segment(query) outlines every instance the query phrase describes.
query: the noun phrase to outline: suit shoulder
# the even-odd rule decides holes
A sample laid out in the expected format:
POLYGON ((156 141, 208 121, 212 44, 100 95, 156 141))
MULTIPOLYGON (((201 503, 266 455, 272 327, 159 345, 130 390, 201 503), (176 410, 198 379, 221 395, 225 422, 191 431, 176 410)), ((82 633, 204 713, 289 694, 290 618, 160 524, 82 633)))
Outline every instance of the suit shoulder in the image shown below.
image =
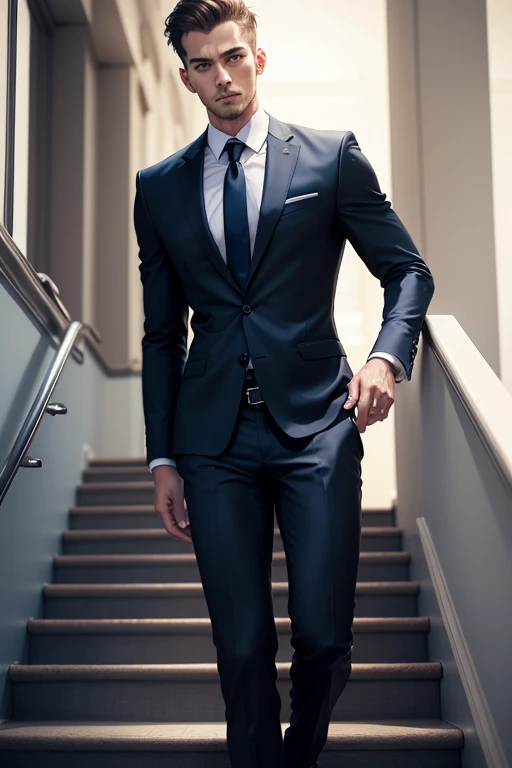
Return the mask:
POLYGON ((196 142, 194 141, 189 143, 189 144, 156 163, 139 170, 138 174, 145 180, 162 178, 174 170, 191 146, 196 142))
POLYGON ((353 132, 349 130, 317 129, 293 124, 289 124, 290 129, 302 143, 307 143, 319 148, 323 146, 331 150, 336 149, 338 151, 344 140, 349 135, 353 136, 353 132))

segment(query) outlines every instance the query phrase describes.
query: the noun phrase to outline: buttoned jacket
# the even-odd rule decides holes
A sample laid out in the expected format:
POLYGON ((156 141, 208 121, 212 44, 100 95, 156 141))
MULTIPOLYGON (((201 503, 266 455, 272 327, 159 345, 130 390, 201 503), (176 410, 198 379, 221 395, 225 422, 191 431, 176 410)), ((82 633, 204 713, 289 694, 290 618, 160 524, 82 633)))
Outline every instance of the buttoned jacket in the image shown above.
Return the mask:
POLYGON ((212 237, 206 217, 203 193, 203 166, 206 131, 191 144, 162 161, 137 173, 134 213, 143 288, 144 322, 142 377, 147 459, 186 453, 217 455, 227 446, 238 412, 247 361, 250 355, 262 396, 276 422, 292 437, 308 436, 329 426, 348 397, 347 385, 353 375, 334 320, 334 301, 339 270, 347 239, 384 289, 383 320, 372 351, 386 351, 400 358, 410 380, 422 324, 434 290, 433 277, 403 224, 382 191, 373 168, 361 150, 353 131, 323 131, 285 124, 270 115, 264 187, 257 232, 247 283, 243 291, 237 284, 212 237), (189 307, 193 339, 187 352, 189 307))

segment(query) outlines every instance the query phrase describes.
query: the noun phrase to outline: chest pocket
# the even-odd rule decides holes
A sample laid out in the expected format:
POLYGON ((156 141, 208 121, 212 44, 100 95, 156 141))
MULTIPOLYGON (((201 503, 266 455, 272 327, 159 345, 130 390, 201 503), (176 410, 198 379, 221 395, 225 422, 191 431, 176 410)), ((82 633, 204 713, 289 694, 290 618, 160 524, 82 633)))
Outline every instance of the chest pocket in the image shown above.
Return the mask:
POLYGON ((313 197, 308 197, 285 204, 282 213, 281 218, 299 212, 305 212, 312 211, 316 208, 323 205, 323 200, 321 194, 319 194, 313 197))

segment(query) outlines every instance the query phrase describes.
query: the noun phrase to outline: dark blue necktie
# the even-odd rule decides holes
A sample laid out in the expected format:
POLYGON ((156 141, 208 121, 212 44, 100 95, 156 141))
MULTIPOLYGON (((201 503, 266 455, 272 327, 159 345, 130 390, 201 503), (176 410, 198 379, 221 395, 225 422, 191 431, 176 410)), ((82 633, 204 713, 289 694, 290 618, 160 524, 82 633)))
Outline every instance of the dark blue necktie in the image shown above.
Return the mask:
POLYGON ((224 195, 223 199, 224 225, 227 264, 241 288, 244 289, 246 284, 251 260, 249 227, 248 222, 245 174, 240 159, 242 153, 247 145, 237 139, 230 139, 225 146, 223 152, 227 150, 229 160, 224 181, 224 195))

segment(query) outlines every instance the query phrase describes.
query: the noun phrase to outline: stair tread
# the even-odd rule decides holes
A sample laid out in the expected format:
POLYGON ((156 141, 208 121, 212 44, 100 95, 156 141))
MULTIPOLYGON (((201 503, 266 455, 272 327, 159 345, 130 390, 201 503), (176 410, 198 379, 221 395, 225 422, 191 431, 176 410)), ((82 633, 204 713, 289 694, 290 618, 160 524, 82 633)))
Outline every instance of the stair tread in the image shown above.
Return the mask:
MULTIPOLYGON (((121 566, 130 565, 196 565, 195 551, 190 553, 156 554, 99 554, 77 555, 55 555, 53 559, 54 564, 60 567, 75 567, 79 565, 83 567, 95 567, 101 565, 121 566)), ((379 563, 383 561, 390 563, 404 563, 410 561, 410 553, 406 551, 374 551, 372 552, 360 552, 360 563, 379 563)), ((278 563, 285 562, 285 552, 273 552, 273 562, 278 563)))
POLYGON ((71 506, 69 511, 71 515, 77 515, 100 516, 106 515, 147 514, 153 516, 157 514, 153 505, 128 505, 97 505, 91 506, 87 505, 79 506, 71 506))
POLYGON ((154 487, 154 482, 149 475, 149 470, 148 472, 149 480, 133 481, 111 481, 95 482, 77 483, 76 488, 80 491, 86 490, 89 491, 117 490, 130 490, 137 489, 142 490, 146 489, 151 491, 154 487))
MULTIPOLYGON (((44 749, 105 750, 132 749, 176 751, 226 749, 226 722, 196 722, 192 723, 152 722, 137 723, 52 721, 9 721, 0 724, 0 750, 12 749, 27 750, 44 749)), ((463 731, 454 725, 441 719, 385 720, 359 722, 347 721, 331 721, 324 750, 375 749, 460 749, 463 745, 463 731)), ((281 723, 283 735, 289 723, 281 723)))
MULTIPOLYGON (((9 677, 12 682, 51 681, 132 680, 218 680, 218 669, 216 663, 178 663, 176 664, 93 664, 53 664, 29 665, 13 664, 9 666, 9 677)), ((386 663, 352 663, 351 680, 441 679, 443 671, 441 661, 426 662, 386 663)), ((277 678, 289 678, 290 664, 285 662, 276 662, 277 678)))
MULTIPOLYGON (((122 619, 29 619, 27 626, 29 633, 42 635, 51 634, 78 634, 127 633, 174 633, 181 634, 195 632, 211 632, 211 620, 207 618, 157 618, 151 619, 127 618, 122 619)), ((356 617, 353 622, 354 628, 358 633, 365 632, 425 632, 429 630, 430 623, 428 615, 423 617, 363 618, 356 617)), ((275 620, 277 631, 289 632, 291 624, 289 617, 277 617, 275 620)))
POLYGON ((147 465, 143 466, 135 463, 132 465, 100 465, 90 466, 82 470, 84 476, 95 474, 108 474, 116 472, 128 474, 133 473, 144 473, 149 475, 150 471, 147 465))
MULTIPOLYGON (((154 489, 154 482, 148 470, 148 480, 134 480, 118 481, 84 482, 76 484, 77 493, 89 492, 90 493, 94 491, 100 492, 105 491, 131 491, 135 490, 152 492, 154 489)), ((366 506, 363 500, 362 507, 362 513, 380 513, 388 515, 394 512, 395 507, 380 507, 366 506)), ((100 506, 107 509, 115 506, 127 508, 134 506, 130 503, 118 504, 112 504, 104 502, 99 505, 90 504, 88 505, 74 504, 70 509, 80 509, 92 506, 100 506)), ((136 506, 150 507, 150 505, 144 504, 140 504, 136 506)), ((150 508, 155 512, 154 507, 150 508)))
MULTIPOLYGON (((152 491, 154 488, 154 482, 148 468, 147 475, 147 479, 143 480, 108 480, 91 482, 89 481, 75 484, 78 492, 110 491, 127 490, 147 490, 152 491)), ((388 514, 394 509, 393 507, 383 508, 367 508, 363 505, 363 511, 380 511, 388 514)), ((115 468, 111 467, 105 474, 110 474, 115 473, 115 468)))
MULTIPOLYGON (((123 504, 119 505, 101 504, 103 505, 74 505, 70 507, 70 513, 74 515, 79 514, 93 515, 116 514, 146 514, 157 515, 156 511, 153 505, 146 504, 132 505, 123 504)), ((362 511, 377 514, 388 515, 394 510, 391 508, 381 508, 365 507, 363 503, 362 511)), ((134 482, 128 485, 133 486, 134 482)), ((153 480, 150 484, 153 485, 153 480)), ((85 484, 88 486, 92 484, 85 484)))
POLYGON ((125 456, 103 457, 94 457, 89 460, 88 465, 90 467, 110 465, 110 463, 117 462, 121 465, 142 464, 147 465, 146 457, 142 455, 138 456, 125 456))
MULTIPOLYGON (((62 531, 62 540, 83 540, 81 541, 111 540, 156 539, 164 539, 171 538, 170 534, 163 528, 135 528, 113 529, 73 529, 62 531)), ((367 536, 392 537, 402 533, 402 529, 397 527, 383 526, 362 526, 361 533, 363 537, 367 536)), ((274 528, 274 536, 280 536, 280 532, 278 528, 274 528)))
MULTIPOLYGON (((44 583, 43 588, 43 596, 48 597, 125 597, 129 596, 138 597, 173 596, 203 596, 203 588, 201 582, 181 582, 176 584, 171 583, 99 584, 64 584, 44 583)), ((356 595, 381 594, 417 594, 419 590, 419 581, 379 581, 377 582, 356 582, 356 595)), ((279 582, 274 581, 272 585, 273 595, 288 594, 288 582, 279 582)))

